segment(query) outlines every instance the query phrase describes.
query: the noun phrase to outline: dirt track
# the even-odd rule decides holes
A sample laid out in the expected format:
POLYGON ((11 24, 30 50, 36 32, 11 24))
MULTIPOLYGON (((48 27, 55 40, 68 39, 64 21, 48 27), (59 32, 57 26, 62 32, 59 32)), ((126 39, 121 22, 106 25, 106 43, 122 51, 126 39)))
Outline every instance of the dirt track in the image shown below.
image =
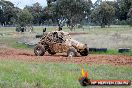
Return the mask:
POLYGON ((35 56, 33 52, 31 51, 22 50, 7 48, 0 48, 0 59, 8 59, 21 60, 26 61, 41 62, 56 62, 71 63, 80 63, 95 64, 105 64, 120 65, 125 65, 132 66, 132 56, 118 55, 99 55, 91 54, 86 57, 82 57, 78 55, 78 57, 72 58, 68 58, 67 59, 66 54, 59 54, 52 56, 46 53, 44 56, 35 56))

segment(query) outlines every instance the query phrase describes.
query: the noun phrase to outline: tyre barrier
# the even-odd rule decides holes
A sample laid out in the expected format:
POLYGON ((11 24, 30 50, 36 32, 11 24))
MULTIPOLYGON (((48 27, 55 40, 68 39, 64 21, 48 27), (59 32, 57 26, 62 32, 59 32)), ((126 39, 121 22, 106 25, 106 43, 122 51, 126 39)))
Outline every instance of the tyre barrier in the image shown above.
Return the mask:
POLYGON ((89 51, 92 52, 96 52, 98 50, 95 48, 89 48, 89 51))
POLYGON ((39 38, 40 38, 44 35, 37 35, 34 37, 39 38))
POLYGON ((96 51, 103 52, 107 52, 107 48, 100 48, 96 51))
POLYGON ((89 51, 92 52, 107 52, 107 48, 89 48, 89 51))
POLYGON ((130 48, 119 48, 118 51, 119 53, 130 52, 130 48))
MULTIPOLYGON (((89 52, 107 52, 109 50, 106 48, 89 48, 89 52)), ((130 52, 132 50, 129 48, 119 48, 118 51, 118 53, 130 52)))

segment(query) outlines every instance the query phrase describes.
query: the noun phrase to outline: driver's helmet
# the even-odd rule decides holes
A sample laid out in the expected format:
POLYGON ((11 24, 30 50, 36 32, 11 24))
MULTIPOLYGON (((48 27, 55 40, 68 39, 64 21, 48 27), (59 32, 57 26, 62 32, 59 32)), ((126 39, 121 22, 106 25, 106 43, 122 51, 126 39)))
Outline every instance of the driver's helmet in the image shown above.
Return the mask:
POLYGON ((55 31, 53 32, 58 34, 56 35, 61 38, 65 37, 63 36, 70 34, 68 32, 60 31, 55 31))

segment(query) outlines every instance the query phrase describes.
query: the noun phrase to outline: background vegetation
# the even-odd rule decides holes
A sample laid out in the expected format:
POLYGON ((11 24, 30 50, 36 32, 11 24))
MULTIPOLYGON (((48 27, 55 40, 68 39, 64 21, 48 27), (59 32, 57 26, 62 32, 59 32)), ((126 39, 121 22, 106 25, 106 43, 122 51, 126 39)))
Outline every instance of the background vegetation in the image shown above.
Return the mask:
POLYGON ((76 25, 79 24, 99 25, 102 27, 105 27, 105 25, 111 26, 109 25, 114 24, 118 24, 125 25, 127 24, 132 25, 131 23, 132 23, 132 1, 130 0, 124 0, 108 1, 96 0, 101 2, 97 3, 99 4, 93 3, 92 4, 91 0, 47 0, 47 2, 48 6, 44 7, 43 7, 38 3, 36 3, 31 6, 26 6, 22 9, 19 8, 14 6, 14 4, 9 1, 1 0, 0 3, 0 21, 1 25, 14 25, 16 24, 21 26, 32 25, 44 25, 42 24, 49 25, 57 25, 61 27, 66 24, 72 31, 76 25))

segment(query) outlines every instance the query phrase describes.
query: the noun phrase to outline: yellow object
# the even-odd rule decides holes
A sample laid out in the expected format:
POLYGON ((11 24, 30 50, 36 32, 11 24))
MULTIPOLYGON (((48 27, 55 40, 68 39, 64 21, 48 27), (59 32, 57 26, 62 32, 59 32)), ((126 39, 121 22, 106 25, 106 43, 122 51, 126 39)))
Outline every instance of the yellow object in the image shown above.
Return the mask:
POLYGON ((82 69, 82 76, 87 78, 88 76, 88 71, 86 72, 85 73, 83 67, 82 69))
POLYGON ((84 76, 85 72, 84 74, 84 69, 82 67, 82 74, 83 78, 84 76))

